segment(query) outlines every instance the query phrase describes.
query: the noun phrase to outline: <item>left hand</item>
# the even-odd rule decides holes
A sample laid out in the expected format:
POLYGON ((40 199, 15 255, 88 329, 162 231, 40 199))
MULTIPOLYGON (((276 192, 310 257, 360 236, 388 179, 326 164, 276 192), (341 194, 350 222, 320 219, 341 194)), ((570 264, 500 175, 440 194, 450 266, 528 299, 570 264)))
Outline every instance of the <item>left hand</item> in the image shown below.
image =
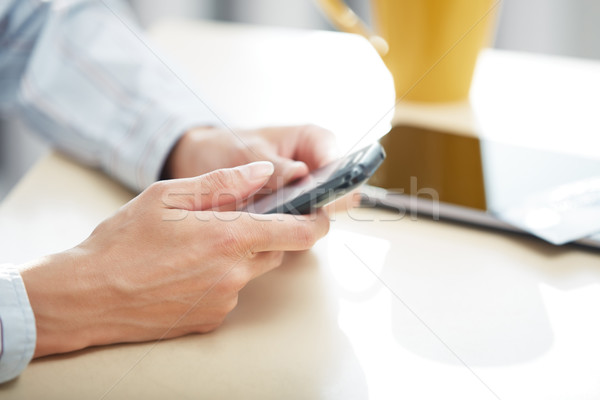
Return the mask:
POLYGON ((240 130, 233 133, 225 128, 196 128, 185 133, 173 149, 165 166, 168 178, 183 178, 201 175, 217 169, 234 167, 256 161, 269 161, 274 164, 275 172, 264 188, 274 190, 291 181, 301 177, 335 159, 335 136, 330 132, 320 127, 311 125, 301 126, 273 127, 250 130, 240 130))

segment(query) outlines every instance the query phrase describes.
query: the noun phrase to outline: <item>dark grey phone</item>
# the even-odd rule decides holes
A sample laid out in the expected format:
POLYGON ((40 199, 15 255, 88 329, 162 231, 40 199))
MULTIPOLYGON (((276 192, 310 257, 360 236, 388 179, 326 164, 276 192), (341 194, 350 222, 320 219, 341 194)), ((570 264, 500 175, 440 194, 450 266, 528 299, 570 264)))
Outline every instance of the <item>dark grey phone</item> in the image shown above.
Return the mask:
POLYGON ((385 157, 385 153, 379 142, 359 150, 345 157, 313 171, 309 174, 285 186, 277 191, 248 204, 245 210, 252 213, 264 214, 277 213, 300 214, 308 214, 325 205, 343 196, 366 181, 382 163, 385 157))

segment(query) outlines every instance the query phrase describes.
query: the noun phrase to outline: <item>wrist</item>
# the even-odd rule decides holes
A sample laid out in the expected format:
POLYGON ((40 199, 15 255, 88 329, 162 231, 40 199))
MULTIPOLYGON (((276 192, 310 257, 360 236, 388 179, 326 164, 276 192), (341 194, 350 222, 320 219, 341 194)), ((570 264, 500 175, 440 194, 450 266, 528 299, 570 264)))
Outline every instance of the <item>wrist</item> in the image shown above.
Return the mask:
POLYGON ((36 328, 36 345, 34 358, 51 354, 62 353, 78 350, 94 344, 92 319, 84 312, 88 306, 90 291, 85 281, 78 276, 81 260, 74 253, 74 249, 69 251, 45 257, 22 266, 21 274, 35 318, 36 328))
POLYGON ((198 127, 186 131, 175 144, 169 154, 165 162, 160 176, 160 180, 164 180, 194 176, 200 174, 191 172, 193 167, 199 163, 198 160, 204 160, 210 154, 202 154, 207 145, 216 135, 216 129, 211 127, 198 127))

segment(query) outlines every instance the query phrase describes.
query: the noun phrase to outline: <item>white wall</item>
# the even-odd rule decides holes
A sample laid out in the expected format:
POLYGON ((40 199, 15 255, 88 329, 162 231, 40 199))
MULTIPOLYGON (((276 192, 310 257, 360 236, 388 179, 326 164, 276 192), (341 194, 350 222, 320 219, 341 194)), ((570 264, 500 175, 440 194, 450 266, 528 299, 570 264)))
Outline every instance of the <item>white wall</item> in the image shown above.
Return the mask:
POLYGON ((129 2, 135 10, 141 23, 146 27, 163 18, 178 17, 201 18, 213 18, 218 2, 211 0, 129 0, 129 2))
MULTIPOLYGON (((600 59, 600 0, 502 0, 502 10, 496 38, 496 47, 507 49, 600 59)), ((326 29, 331 27, 318 10, 314 0, 170 0, 169 2, 157 0, 130 0, 140 15, 143 24, 147 26, 166 16, 179 16, 221 19, 261 24, 307 28, 326 29)), ((369 0, 346 0, 364 19, 369 20, 369 0)))
POLYGON ((596 59, 600 59, 600 1, 596 0, 504 0, 502 14, 499 25, 496 40, 496 47, 510 49, 596 59))
MULTIPOLYGON (((148 26, 160 19, 166 17, 175 17, 179 16, 242 22, 258 24, 283 26, 299 28, 326 29, 331 29, 331 26, 318 9, 315 0, 172 0, 168 2, 157 0, 129 0, 138 14, 143 25, 148 26)), ((369 20, 369 11, 368 2, 364 0, 348 0, 347 2, 362 16, 369 20)))

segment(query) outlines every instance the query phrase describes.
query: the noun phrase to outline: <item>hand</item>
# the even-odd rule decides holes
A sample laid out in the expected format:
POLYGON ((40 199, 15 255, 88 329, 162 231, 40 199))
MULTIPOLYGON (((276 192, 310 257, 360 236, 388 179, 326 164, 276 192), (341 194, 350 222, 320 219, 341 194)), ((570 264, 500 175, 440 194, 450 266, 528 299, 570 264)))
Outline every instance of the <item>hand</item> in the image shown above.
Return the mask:
POLYGON ((174 337, 193 332, 206 332, 217 328, 237 303, 238 293, 249 281, 280 265, 284 251, 308 249, 327 232, 329 221, 324 212, 306 216, 278 215, 256 215, 239 212, 219 212, 211 210, 249 197, 263 186, 273 172, 272 163, 260 162, 232 169, 220 170, 194 178, 157 182, 119 210, 116 214, 99 225, 87 239, 75 248, 34 262, 23 269, 22 275, 36 319, 37 335, 35 357, 71 351, 95 345, 140 341, 174 337))
POLYGON ((270 161, 275 165, 275 172, 264 188, 275 190, 280 186, 305 175, 310 171, 327 164, 335 158, 335 139, 332 133, 322 128, 312 125, 303 126, 263 128, 255 130, 241 130, 234 133, 226 129, 218 128, 199 128, 189 131, 182 137, 173 150, 165 166, 167 175, 174 178, 183 178, 203 174, 219 168, 229 168, 255 161, 270 161))

